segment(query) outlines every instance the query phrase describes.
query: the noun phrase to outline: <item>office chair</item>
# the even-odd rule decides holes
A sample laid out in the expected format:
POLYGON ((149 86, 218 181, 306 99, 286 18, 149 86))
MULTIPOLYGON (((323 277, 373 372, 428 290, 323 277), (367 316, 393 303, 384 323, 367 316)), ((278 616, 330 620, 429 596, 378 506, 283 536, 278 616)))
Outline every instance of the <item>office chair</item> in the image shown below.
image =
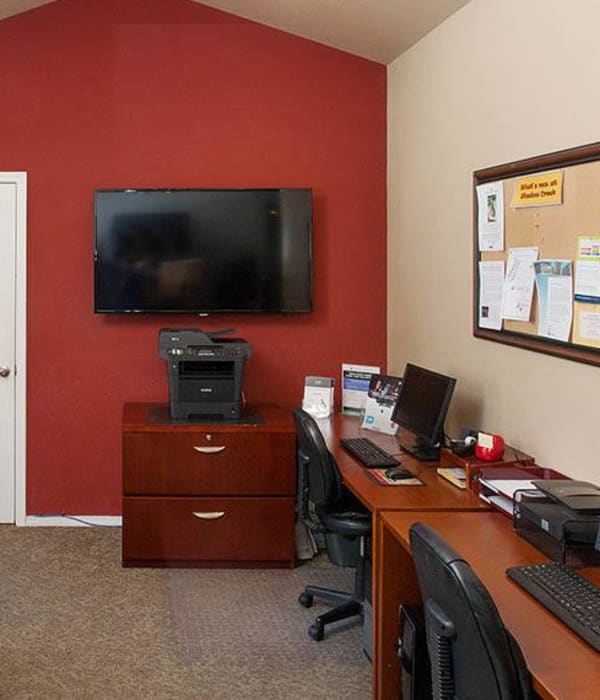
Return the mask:
POLYGON ((410 539, 417 576, 423 599, 427 645, 431 667, 431 677, 434 700, 533 700, 536 696, 532 690, 530 677, 519 646, 503 623, 491 596, 469 565, 430 527, 422 523, 414 523, 410 529, 410 539))
POLYGON ((308 584, 298 598, 300 604, 307 608, 312 606, 315 596, 329 602, 340 604, 336 607, 318 616, 308 630, 309 637, 317 641, 323 640, 325 625, 362 614, 366 579, 365 552, 366 546, 365 541, 371 534, 371 513, 342 485, 337 464, 328 449, 316 421, 307 412, 295 408, 293 415, 296 426, 298 449, 298 468, 304 475, 304 493, 300 495, 304 511, 301 515, 306 521, 308 515, 306 511, 307 501, 313 502, 319 520, 325 532, 333 533, 352 540, 360 539, 360 549, 352 592, 345 592, 308 584))

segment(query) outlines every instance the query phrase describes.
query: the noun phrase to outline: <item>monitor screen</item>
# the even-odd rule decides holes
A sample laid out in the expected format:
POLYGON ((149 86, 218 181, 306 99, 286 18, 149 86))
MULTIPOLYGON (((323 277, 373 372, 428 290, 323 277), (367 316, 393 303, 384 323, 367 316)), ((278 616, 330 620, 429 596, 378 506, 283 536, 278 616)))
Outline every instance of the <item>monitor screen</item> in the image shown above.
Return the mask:
POLYGON ((308 189, 191 190, 98 190, 95 194, 95 238, 94 242, 95 308, 96 313, 158 312, 185 313, 238 312, 307 312, 312 310, 312 191, 308 189))
POLYGON ((417 443, 415 447, 402 445, 402 447, 420 459, 437 459, 439 455, 439 447, 443 442, 443 427, 456 381, 455 379, 409 363, 406 366, 397 401, 392 417, 394 422, 417 436, 417 443))

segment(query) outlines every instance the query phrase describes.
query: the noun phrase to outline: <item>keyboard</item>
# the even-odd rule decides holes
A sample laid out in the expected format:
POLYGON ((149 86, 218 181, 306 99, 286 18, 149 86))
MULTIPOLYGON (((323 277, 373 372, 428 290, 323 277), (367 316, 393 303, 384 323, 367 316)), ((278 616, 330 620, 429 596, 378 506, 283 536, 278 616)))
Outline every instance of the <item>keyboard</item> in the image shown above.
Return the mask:
POLYGON ((368 468, 383 468, 396 466, 400 465, 400 461, 388 453, 368 438, 341 438, 340 445, 368 468))
POLYGON ((549 563, 511 567, 506 570, 507 575, 517 583, 596 650, 600 652, 600 589, 577 573, 559 563, 549 563))

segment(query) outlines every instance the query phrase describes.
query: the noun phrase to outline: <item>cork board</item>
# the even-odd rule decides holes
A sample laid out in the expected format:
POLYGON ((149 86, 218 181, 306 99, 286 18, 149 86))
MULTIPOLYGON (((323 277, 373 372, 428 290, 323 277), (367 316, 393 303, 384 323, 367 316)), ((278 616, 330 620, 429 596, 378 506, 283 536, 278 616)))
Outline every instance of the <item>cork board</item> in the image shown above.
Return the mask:
POLYGON ((474 172, 473 315, 474 336, 588 363, 600 365, 600 339, 586 329, 582 332, 582 323, 587 324, 590 319, 600 319, 600 304, 572 300, 572 324, 568 340, 556 340, 539 334, 540 305, 535 285, 529 319, 520 321, 503 319, 501 331, 480 327, 479 304, 481 282, 479 268, 479 261, 503 260, 506 266, 509 249, 534 246, 538 248, 538 260, 571 260, 574 277, 579 253, 579 237, 600 237, 600 143, 580 147, 481 170, 474 172), (503 194, 504 238, 503 251, 479 251, 477 187, 486 183, 499 183, 503 194), (536 202, 531 206, 513 207, 513 199, 530 175, 559 171, 562 177, 561 203, 545 206, 536 202))

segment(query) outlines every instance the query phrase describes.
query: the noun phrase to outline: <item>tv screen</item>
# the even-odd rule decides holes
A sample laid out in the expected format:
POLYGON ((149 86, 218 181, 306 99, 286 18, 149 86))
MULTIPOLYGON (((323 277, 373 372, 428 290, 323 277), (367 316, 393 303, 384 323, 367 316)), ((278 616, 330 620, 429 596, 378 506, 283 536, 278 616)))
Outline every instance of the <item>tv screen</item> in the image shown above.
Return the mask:
POLYGON ((401 446, 419 459, 436 459, 439 449, 439 445, 443 443, 443 427, 456 382, 454 378, 408 363, 406 366, 392 419, 397 424, 417 436, 417 443, 415 447, 401 446))
POLYGON ((95 229, 94 252, 95 286, 95 313, 157 312, 170 313, 256 312, 308 312, 312 310, 312 191, 308 189, 187 190, 96 190, 95 195, 95 229))

